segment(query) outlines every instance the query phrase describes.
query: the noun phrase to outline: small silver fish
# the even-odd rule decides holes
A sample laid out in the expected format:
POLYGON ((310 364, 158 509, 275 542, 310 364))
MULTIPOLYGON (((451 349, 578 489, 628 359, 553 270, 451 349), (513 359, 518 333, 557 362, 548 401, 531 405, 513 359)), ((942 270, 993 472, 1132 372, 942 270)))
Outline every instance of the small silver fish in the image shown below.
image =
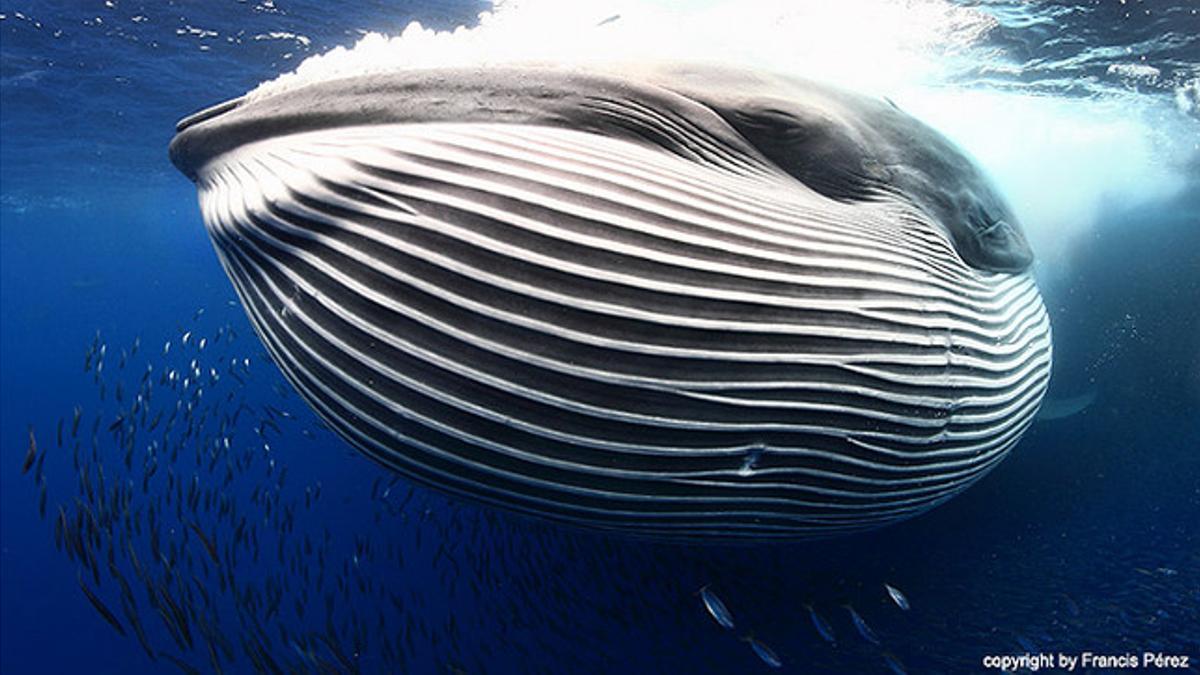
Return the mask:
POLYGON ((781 668, 783 664, 778 655, 767 645, 761 641, 751 636, 747 636, 742 639, 749 643, 752 648, 762 661, 773 668, 781 668))
POLYGON ((1068 611, 1072 617, 1079 617, 1081 613, 1079 606, 1072 597, 1064 593, 1062 596, 1064 598, 1068 611))
POLYGON ((700 589, 701 598, 706 609, 712 618, 721 626, 729 630, 734 630, 734 622, 729 611, 722 601, 711 590, 707 585, 700 589))
POLYGON ((832 628, 824 618, 819 615, 811 605, 805 605, 809 613, 812 622, 819 635, 826 641, 832 644, 836 642, 835 635, 832 628))
POLYGON ((895 587, 885 583, 885 588, 888 594, 899 608, 906 611, 910 610, 910 604, 907 598, 900 590, 895 587))
POLYGON ((849 605, 844 606, 848 612, 854 625, 862 637, 869 642, 876 645, 880 644, 879 638, 867 624, 863 618, 859 615, 853 607, 849 605))
POLYGON ((890 669, 895 675, 907 675, 907 673, 903 666, 898 659, 898 658, 890 653, 886 652, 882 656, 884 661, 890 669))
POLYGON ((1037 654, 1041 651, 1038 646, 1025 636, 1018 634, 1016 636, 1016 640, 1020 647, 1028 653, 1037 654))

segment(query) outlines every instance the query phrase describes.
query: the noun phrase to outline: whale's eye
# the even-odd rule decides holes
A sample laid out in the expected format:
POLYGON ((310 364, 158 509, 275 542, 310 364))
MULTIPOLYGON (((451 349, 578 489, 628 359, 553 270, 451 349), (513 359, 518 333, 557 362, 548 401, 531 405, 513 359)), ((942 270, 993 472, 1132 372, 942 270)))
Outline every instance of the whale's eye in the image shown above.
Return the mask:
POLYGON ((1026 269, 1032 262, 1032 253, 1019 225, 996 195, 982 182, 977 188, 966 193, 967 200, 964 217, 956 221, 948 221, 948 227, 960 254, 972 266, 985 270, 1014 272, 1026 269))

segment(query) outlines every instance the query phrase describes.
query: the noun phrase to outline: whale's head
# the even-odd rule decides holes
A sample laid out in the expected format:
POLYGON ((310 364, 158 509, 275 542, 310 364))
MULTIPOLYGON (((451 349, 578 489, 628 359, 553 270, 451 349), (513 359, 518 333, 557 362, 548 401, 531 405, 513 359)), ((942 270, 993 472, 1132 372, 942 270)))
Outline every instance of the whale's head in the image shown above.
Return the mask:
POLYGON ((893 197, 912 201, 949 234, 963 259, 981 270, 1020 272, 1032 264, 1032 252, 1008 205, 977 166, 946 138, 887 101, 792 78, 707 66, 627 67, 611 72, 532 66, 401 71, 320 82, 258 99, 238 98, 212 107, 181 120, 170 151, 173 162, 193 179, 203 165, 223 152, 254 141, 295 133, 364 125, 446 123, 511 124, 572 129, 637 143, 695 161, 712 163, 720 159, 705 154, 702 143, 721 147, 719 152, 787 173, 802 184, 830 198, 845 202, 893 197))
POLYGON ((459 494, 560 520, 667 537, 794 537, 862 529, 916 514, 948 498, 992 468, 1017 441, 1034 416, 1046 386, 1050 360, 1049 322, 1030 274, 1031 252, 1014 215, 980 169, 948 140, 887 101, 786 77, 706 66, 674 64, 572 69, 541 65, 395 71, 329 80, 236 99, 181 120, 170 150, 172 161, 198 185, 205 225, 258 333, 287 377, 326 421, 359 450, 404 474, 459 494))

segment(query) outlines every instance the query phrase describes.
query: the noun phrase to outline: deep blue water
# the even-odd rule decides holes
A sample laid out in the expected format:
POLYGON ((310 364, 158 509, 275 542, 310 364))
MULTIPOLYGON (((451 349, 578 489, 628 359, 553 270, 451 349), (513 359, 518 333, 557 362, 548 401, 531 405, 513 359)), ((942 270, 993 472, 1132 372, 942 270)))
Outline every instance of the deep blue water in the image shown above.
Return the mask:
POLYGON ((1156 111, 1170 147, 1146 166, 1169 173, 1180 186, 1145 199, 1108 195, 1063 253, 1038 270, 1055 331, 1055 370, 1050 399, 1095 396, 1076 414, 1037 423, 1000 467, 959 497, 919 518, 870 534, 789 546, 722 548, 651 544, 554 526, 458 502, 390 477, 325 430, 277 373, 250 328, 204 232, 192 185, 169 165, 165 152, 177 118, 245 90, 334 45, 351 45, 364 30, 395 31, 414 19, 443 28, 474 23, 479 3, 169 2, 0 2, 0 673, 182 673, 173 657, 203 672, 249 673, 269 659, 283 669, 379 672, 753 672, 768 669, 738 636, 751 634, 776 650, 789 672, 890 672, 885 653, 911 673, 979 672, 983 655, 1040 652, 1189 655, 1191 672, 1200 672, 1200 98, 1200 25, 1193 2, 971 2, 999 19, 968 59, 941 83, 942 91, 1032 92, 1044 100, 1097 101, 1156 111), (91 515, 96 517, 93 564, 83 564, 54 543, 60 504, 73 529, 91 515), (708 584, 738 620, 736 637, 706 616, 696 591, 708 584), (119 418, 140 392, 150 400, 129 421, 139 429, 127 452, 119 418), (80 590, 83 583, 111 610, 125 635, 108 625, 80 590), (847 604, 869 624, 882 644, 871 644, 853 627, 847 604), (45 459, 23 474, 31 427, 45 459), (836 645, 816 633, 806 605, 832 625, 836 645), (883 591, 885 582, 903 590, 913 607, 901 612, 883 591), (188 635, 175 634, 172 603, 187 617, 188 635), (133 611, 125 612, 119 576, 132 586, 133 611), (160 381, 172 369, 190 380, 188 388, 160 381), (131 613, 144 629, 145 649, 136 636, 131 613), (132 559, 149 572, 151 595, 132 559), (214 543, 215 561, 197 531, 214 543))

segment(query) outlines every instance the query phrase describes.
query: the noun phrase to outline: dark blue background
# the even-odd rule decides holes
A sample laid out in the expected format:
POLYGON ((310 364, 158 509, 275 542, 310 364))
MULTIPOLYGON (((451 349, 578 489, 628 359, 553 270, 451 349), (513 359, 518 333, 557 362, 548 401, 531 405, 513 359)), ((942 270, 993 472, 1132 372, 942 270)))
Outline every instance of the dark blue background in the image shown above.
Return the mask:
MULTIPOLYGON (((82 404, 86 429, 100 413, 105 468, 120 474, 120 458, 104 431, 113 411, 81 366, 97 330, 108 347, 108 375, 115 379, 115 355, 140 335, 143 349, 121 376, 134 380, 146 363, 183 365, 178 338, 185 329, 209 336, 226 323, 239 333, 220 353, 254 361, 244 388, 225 378, 220 389, 295 415, 270 442, 277 462, 289 466, 289 496, 321 481, 324 497, 282 538, 290 545, 305 533, 333 532, 326 574, 350 580, 365 577, 407 599, 399 615, 381 592, 353 593, 337 607, 338 617, 359 617, 371 631, 400 631, 405 621, 424 629, 406 663, 415 672, 674 672, 745 672, 763 667, 745 644, 706 617, 694 591, 710 582, 747 632, 771 644, 792 671, 887 672, 882 652, 893 654, 912 672, 978 671, 982 654, 1047 650, 1119 653, 1152 649, 1200 656, 1200 185, 1200 177, 1170 201, 1129 210, 1113 204, 1073 253, 1068 274, 1044 291, 1055 329, 1054 395, 1096 390, 1095 403, 1077 416, 1037 424, 1010 458, 970 491, 924 517, 877 533, 788 547, 705 549, 630 542, 494 514, 419 491, 402 513, 368 493, 376 478, 391 479, 321 429, 264 358, 203 232, 192 185, 172 170, 164 152, 176 118, 248 89, 313 53, 357 40, 359 30, 396 31, 414 17, 435 28, 470 23, 483 7, 476 3, 394 3, 253 2, 12 2, 0 2, 0 436, 0 671, 7 673, 169 673, 170 664, 149 662, 132 636, 122 639, 89 607, 76 582, 76 566, 54 548, 51 521, 37 515, 37 487, 19 471, 31 424, 43 446, 53 446, 55 423, 82 404), (852 604, 883 640, 878 648, 857 636, 841 604, 852 604), (811 604, 836 628, 837 647, 820 640, 804 605, 811 604), (888 603, 884 582, 903 588, 914 605, 907 614, 888 603), (312 40, 252 40, 266 31, 292 31, 312 40), (350 573, 356 542, 370 542, 372 554, 350 573), (214 39, 176 32, 187 25, 218 31, 214 39), (168 338, 175 344, 170 359, 160 353, 168 338)), ((1064 44, 1137 45, 1164 69, 1200 64, 1194 41, 1152 41, 1171 31, 1188 35, 1186 3, 1135 3, 1154 12, 1111 31, 1115 16, 1045 4, 1045 23, 1010 21, 988 38, 1020 62, 1047 58, 1064 44)), ((51 447, 46 463, 50 508, 75 496, 78 485, 68 454, 51 447)), ((228 494, 251 514, 250 493, 268 481, 257 467, 240 475, 228 494)), ((290 578, 289 594, 305 594, 294 572, 248 565, 248 579, 290 578)), ((1102 83, 1108 72, 1091 60, 1057 81, 1102 83)), ((157 618, 142 605, 152 643, 171 645, 157 618)), ((295 631, 323 629, 315 599, 307 622, 288 618, 295 631)), ((227 602, 222 630, 237 640, 237 609, 227 602)), ((383 670, 370 648, 357 660, 367 673, 383 670)), ((106 579, 97 591, 116 612, 115 586, 106 579)), ((1019 11, 1012 3, 983 3, 1003 18, 1019 11)), ((205 671, 209 660, 201 647, 184 658, 205 671)), ((298 651, 276 640, 280 659, 296 662, 298 651)), ((240 655, 224 672, 249 672, 240 655)), ((248 419, 236 438, 255 442, 248 419)), ((1171 97, 1166 85, 1143 96, 1171 97)), ((1070 84, 1055 95, 1078 95, 1070 84)))

